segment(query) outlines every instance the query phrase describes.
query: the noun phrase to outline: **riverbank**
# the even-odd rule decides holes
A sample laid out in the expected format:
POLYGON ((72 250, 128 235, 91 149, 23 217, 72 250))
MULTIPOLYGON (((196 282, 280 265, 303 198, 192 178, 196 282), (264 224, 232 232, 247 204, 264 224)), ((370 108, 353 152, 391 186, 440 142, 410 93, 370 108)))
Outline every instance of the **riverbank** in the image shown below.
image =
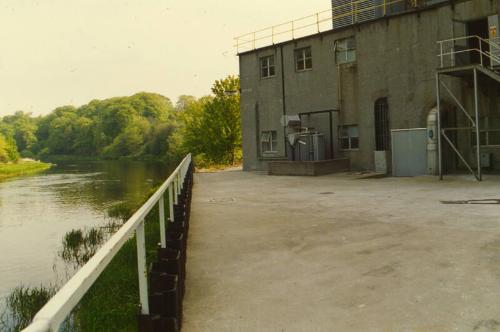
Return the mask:
POLYGON ((0 163, 0 181, 8 178, 28 175, 40 172, 49 169, 54 165, 47 163, 36 161, 20 161, 16 163, 0 163))

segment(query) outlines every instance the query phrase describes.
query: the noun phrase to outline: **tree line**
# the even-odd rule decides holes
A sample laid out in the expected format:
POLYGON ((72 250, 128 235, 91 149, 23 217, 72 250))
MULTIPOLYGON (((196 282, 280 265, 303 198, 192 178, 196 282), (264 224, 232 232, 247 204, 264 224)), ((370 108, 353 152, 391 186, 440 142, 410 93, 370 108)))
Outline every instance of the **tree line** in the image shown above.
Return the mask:
POLYGON ((28 113, 20 111, 0 119, 0 162, 16 161, 19 157, 43 159, 55 155, 84 156, 106 159, 136 159, 177 160, 187 152, 192 152, 199 164, 222 164, 233 163, 241 157, 241 135, 239 101, 239 77, 229 76, 224 79, 215 81, 212 88, 212 95, 199 98, 191 96, 180 96, 175 106, 168 98, 158 94, 142 92, 126 97, 117 97, 104 100, 94 100, 80 107, 64 106, 56 108, 48 115, 35 117, 28 113))

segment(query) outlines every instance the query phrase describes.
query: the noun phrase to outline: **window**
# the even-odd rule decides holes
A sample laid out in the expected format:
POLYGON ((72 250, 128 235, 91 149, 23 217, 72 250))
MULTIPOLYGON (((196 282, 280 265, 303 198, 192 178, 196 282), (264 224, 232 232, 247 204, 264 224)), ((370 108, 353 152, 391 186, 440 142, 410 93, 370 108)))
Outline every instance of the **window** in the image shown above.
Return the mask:
POLYGON ((348 126, 343 126, 339 127, 340 138, 341 148, 344 150, 351 150, 358 149, 359 147, 359 141, 358 126, 356 125, 346 125, 348 126))
POLYGON ((312 56, 311 47, 306 47, 308 48, 304 48, 296 50, 295 49, 296 65, 296 70, 298 71, 302 71, 312 69, 312 56))
POLYGON ((390 132, 389 128, 388 105, 387 98, 380 98, 375 103, 374 117, 375 123, 375 133, 376 151, 386 151, 390 150, 390 132))
POLYGON ((351 63, 356 61, 356 45, 354 37, 347 38, 336 41, 336 60, 337 64, 351 63))
POLYGON ((262 131, 261 138, 261 149, 262 153, 278 152, 277 151, 277 132, 275 131, 262 131))
POLYGON ((275 75, 275 60, 274 56, 270 56, 262 58, 261 58, 260 62, 261 74, 261 78, 265 78, 274 77, 275 75))

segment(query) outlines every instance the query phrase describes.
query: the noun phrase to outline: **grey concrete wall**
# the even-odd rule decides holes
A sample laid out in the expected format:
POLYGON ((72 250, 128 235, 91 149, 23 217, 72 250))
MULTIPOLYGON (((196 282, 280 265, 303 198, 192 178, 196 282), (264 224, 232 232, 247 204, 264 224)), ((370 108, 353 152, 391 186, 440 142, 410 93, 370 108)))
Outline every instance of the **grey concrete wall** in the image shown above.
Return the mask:
MULTIPOLYGON (((453 19, 472 20, 500 12, 500 0, 476 0, 459 2, 452 5, 441 6, 416 13, 409 13, 328 32, 239 55, 240 63, 244 165, 245 170, 265 169, 267 160, 286 157, 285 149, 284 130, 280 123, 284 102, 286 115, 341 107, 340 118, 335 121, 334 128, 341 124, 355 124, 359 126, 360 148, 354 151, 340 151, 338 142, 334 142, 334 157, 349 156, 353 169, 374 169, 375 134, 374 123, 374 103, 379 98, 388 98, 391 129, 401 129, 426 127, 427 114, 436 103, 435 80, 436 69, 439 65, 437 40, 452 38, 453 19), (357 63, 336 66, 334 49, 335 41, 355 35, 357 63), (258 132, 262 130, 277 130, 280 137, 279 153, 274 156, 262 156, 258 150, 258 132), (295 70, 294 49, 310 46, 312 50, 313 64, 312 70, 301 72, 295 70), (260 79, 259 58, 274 53, 276 61, 276 77, 260 79), (283 101, 282 73, 284 77, 285 97, 283 101), (283 73, 281 69, 281 51, 283 55, 283 73)), ((449 84, 461 99, 470 105, 468 82, 450 79, 449 84)), ((491 93, 481 102, 485 109, 498 112, 498 98, 491 99, 491 93)), ((323 117, 311 120, 311 124, 328 137, 327 121, 323 117)), ((443 103, 452 105, 451 99, 443 94, 443 103)), ((466 143, 462 146, 467 150, 466 143)), ((456 121, 462 121, 459 116, 456 121)))

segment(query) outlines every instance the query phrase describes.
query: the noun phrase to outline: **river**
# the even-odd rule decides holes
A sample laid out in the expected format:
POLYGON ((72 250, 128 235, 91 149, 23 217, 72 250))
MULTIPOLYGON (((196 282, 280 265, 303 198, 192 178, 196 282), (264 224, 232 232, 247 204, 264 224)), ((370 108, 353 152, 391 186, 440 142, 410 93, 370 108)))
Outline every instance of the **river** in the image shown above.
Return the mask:
POLYGON ((138 207, 153 187, 167 178, 170 170, 165 164, 157 163, 122 161, 99 161, 97 162, 64 162, 43 173, 27 177, 13 178, 0 183, 0 299, 5 297, 13 288, 20 285, 33 286, 53 284, 66 278, 57 266, 62 262, 56 258, 64 235, 73 229, 103 225, 110 220, 106 213, 108 208, 118 203, 126 201, 138 207))

